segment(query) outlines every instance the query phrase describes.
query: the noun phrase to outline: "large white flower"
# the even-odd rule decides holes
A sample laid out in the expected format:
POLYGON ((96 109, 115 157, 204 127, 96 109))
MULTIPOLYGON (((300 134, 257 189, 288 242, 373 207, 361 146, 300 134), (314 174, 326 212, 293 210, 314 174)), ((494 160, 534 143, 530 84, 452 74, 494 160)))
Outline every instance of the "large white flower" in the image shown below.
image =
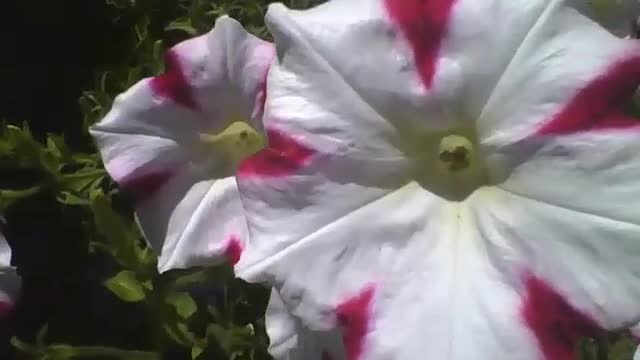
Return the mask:
MULTIPOLYGON (((640 321, 640 212, 640 125, 623 110, 640 81, 640 46, 635 42, 617 38, 575 9, 577 1, 542 0, 334 0, 307 11, 291 11, 280 5, 271 5, 266 20, 275 37, 278 59, 269 72, 264 122, 270 146, 240 166, 237 178, 252 238, 235 269, 241 278, 275 284, 286 308, 305 331, 342 334, 346 359, 379 359, 572 359, 574 346, 581 337, 630 326, 640 321)), ((327 348, 304 359, 341 358, 339 349, 327 348)))
POLYGON ((237 21, 223 16, 208 34, 180 43, 167 53, 165 75, 143 80, 116 98, 112 109, 101 122, 92 127, 91 131, 103 156, 106 169, 118 184, 136 196, 137 218, 146 238, 159 253, 159 270, 216 264, 226 257, 236 262, 248 236, 234 174, 237 165, 243 158, 262 148, 262 115, 266 74, 274 56, 273 45, 248 34, 237 21))
POLYGON ((3 234, 4 219, 0 216, 0 320, 8 315, 12 311, 21 286, 21 281, 15 270, 11 265, 11 257, 12 251, 3 234))

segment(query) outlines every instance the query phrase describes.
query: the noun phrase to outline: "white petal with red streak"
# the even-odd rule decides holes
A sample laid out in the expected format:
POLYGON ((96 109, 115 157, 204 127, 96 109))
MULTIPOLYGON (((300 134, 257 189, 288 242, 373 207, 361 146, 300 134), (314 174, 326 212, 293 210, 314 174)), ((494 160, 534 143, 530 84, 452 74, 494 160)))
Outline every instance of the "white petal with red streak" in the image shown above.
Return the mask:
POLYGON ((561 1, 551 1, 522 40, 505 70, 501 72, 499 81, 494 86, 488 82, 485 91, 491 94, 479 112, 474 114, 480 139, 483 145, 491 147, 514 143, 526 137, 539 128, 548 120, 563 110, 583 88, 617 62, 638 53, 638 45, 632 41, 617 38, 561 1))
POLYGON ((260 131, 264 96, 264 81, 274 54, 273 46, 249 34, 233 19, 222 17, 210 33, 178 44, 167 53, 167 72, 155 78, 142 80, 117 98, 111 110, 101 122, 93 126, 91 131, 101 151, 106 168, 112 177, 124 188, 132 191, 138 198, 138 215, 143 231, 153 247, 161 252, 159 268, 185 267, 203 263, 217 262, 225 253, 231 234, 237 234, 236 244, 231 247, 235 254, 245 240, 246 226, 241 220, 241 206, 238 200, 235 182, 231 177, 234 171, 224 157, 200 142, 200 135, 219 132, 238 119, 245 119, 260 131))
POLYGON ((558 2, 548 8, 530 33, 492 96, 479 121, 482 144, 485 148, 499 188, 510 194, 486 198, 487 206, 484 216, 494 216, 529 255, 539 276, 565 295, 570 305, 586 314, 600 326, 609 329, 620 328, 640 319, 640 268, 636 259, 640 256, 640 211, 632 202, 640 197, 638 145, 640 138, 640 129, 638 120, 624 114, 623 106, 630 98, 640 82, 640 48, 635 42, 615 38, 576 12, 558 2), (490 212, 498 198, 510 212, 490 212))
MULTIPOLYGON (((528 272, 534 265, 512 239, 499 232, 501 224, 486 216, 481 217, 486 202, 480 198, 461 204, 448 203, 423 190, 419 185, 412 183, 384 197, 366 205, 336 221, 321 227, 296 243, 258 265, 275 283, 288 308, 305 326, 315 331, 342 331, 347 359, 407 359, 426 358, 449 359, 541 359, 543 351, 523 312, 529 296, 549 296, 530 292, 528 272)), ((294 333, 291 327, 296 322, 286 321, 283 332, 294 333)), ((511 207, 500 208, 498 202, 498 208, 508 213, 511 207)), ((541 227, 538 232, 550 234, 541 227)), ((572 351, 563 348, 554 351, 572 351)))
POLYGON ((156 195, 137 206, 137 220, 147 239, 163 239, 162 245, 156 249, 159 253, 158 268, 160 272, 172 269, 216 265, 225 259, 231 263, 236 262, 247 238, 246 222, 234 177, 229 177, 211 180, 185 165, 179 173, 171 178, 168 183, 157 191, 156 195))
POLYGON ((312 331, 307 328, 294 316, 289 311, 286 307, 277 291, 272 289, 270 300, 266 310, 265 321, 266 330, 270 340, 269 353, 277 360, 327 360, 344 358, 344 354, 341 337, 338 331, 327 332, 317 331, 312 331))

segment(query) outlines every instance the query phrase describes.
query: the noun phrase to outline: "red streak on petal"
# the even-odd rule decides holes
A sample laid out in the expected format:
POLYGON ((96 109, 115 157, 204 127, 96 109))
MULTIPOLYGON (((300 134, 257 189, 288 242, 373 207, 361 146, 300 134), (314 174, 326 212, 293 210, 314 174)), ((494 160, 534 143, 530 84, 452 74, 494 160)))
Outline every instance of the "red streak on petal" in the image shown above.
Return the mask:
MULTIPOLYGON (((264 113, 267 96, 267 81, 271 66, 267 66, 266 70, 259 86, 259 92, 257 98, 258 106, 259 106, 258 110, 258 114, 260 121, 264 113)), ((274 55, 273 53, 274 59, 276 55, 275 52, 275 48, 273 49, 274 55)))
POLYGON ((414 59, 423 82, 428 89, 432 86, 439 54, 442 42, 447 32, 452 10, 455 0, 385 0, 386 9, 391 19, 401 30, 413 49, 414 59))
POLYGON ((170 171, 156 171, 141 175, 132 174, 132 175, 118 181, 119 185, 126 191, 132 194, 136 202, 143 202, 155 194, 163 185, 167 183, 174 173, 170 171))
POLYGON ((285 176, 294 173, 305 165, 310 157, 317 152, 300 143, 295 139, 282 132, 272 129, 267 129, 268 147, 248 158, 239 166, 238 172, 238 176, 243 177, 261 177, 265 176, 276 177, 285 176))
POLYGON ((4 301, 0 301, 0 319, 4 319, 5 318, 13 311, 14 305, 13 303, 4 301))
POLYGON ((234 265, 239 261, 242 253, 244 249, 241 241, 237 236, 233 235, 228 239, 225 251, 225 255, 229 262, 234 265))
POLYGON ((259 111, 258 113, 260 117, 262 117, 264 113, 266 103, 267 93, 267 79, 270 67, 266 72, 264 78, 264 79, 260 84, 260 89, 258 97, 259 107, 259 111))
POLYGON ((165 73, 156 77, 151 80, 151 88, 157 96, 163 97, 169 99, 177 104, 193 110, 197 110, 198 106, 191 87, 187 80, 179 58, 174 50, 169 50, 165 56, 165 73))
POLYGON ((566 135, 584 131, 594 130, 639 128, 640 122, 635 118, 624 115, 622 109, 625 101, 630 100, 634 92, 640 83, 640 56, 634 56, 618 62, 579 91, 570 103, 537 131, 535 135, 566 135))
POLYGON ((365 338, 370 329, 370 325, 371 312, 370 307, 374 294, 374 286, 369 286, 356 296, 347 300, 339 305, 336 311, 340 324, 344 327, 343 340, 347 355, 347 360, 360 360, 363 353, 365 338))
POLYGON ((524 320, 536 337, 546 360, 573 360, 577 343, 584 337, 595 336, 601 333, 601 329, 592 319, 576 310, 559 294, 548 284, 534 276, 528 276, 526 283, 527 292, 521 314, 524 320))

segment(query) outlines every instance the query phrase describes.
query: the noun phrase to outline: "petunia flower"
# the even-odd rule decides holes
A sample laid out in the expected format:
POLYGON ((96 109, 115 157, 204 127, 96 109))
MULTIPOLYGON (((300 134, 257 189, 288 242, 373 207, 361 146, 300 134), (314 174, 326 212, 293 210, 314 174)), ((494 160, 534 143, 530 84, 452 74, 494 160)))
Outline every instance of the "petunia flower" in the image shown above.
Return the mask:
POLYGON ((266 74, 274 55, 273 45, 248 34, 238 22, 226 16, 218 19, 213 30, 207 34, 178 44, 167 53, 165 60, 166 73, 157 77, 144 79, 116 98, 112 108, 103 120, 90 129, 102 154, 106 169, 116 182, 135 197, 137 220, 147 240, 159 254, 158 267, 161 272, 171 269, 218 264, 225 259, 236 262, 248 235, 234 175, 236 166, 242 159, 263 147, 261 118, 266 74))
MULTIPOLYGON (((527 359, 572 360, 576 343, 583 337, 629 327, 640 321, 640 182, 640 125, 625 109, 640 81, 640 47, 637 42, 618 38, 579 12, 573 0, 334 0, 307 11, 292 11, 279 4, 271 5, 265 19, 275 39, 278 58, 269 71, 264 122, 269 146, 239 166, 237 178, 251 238, 234 270, 239 277, 275 285, 285 307, 304 328, 316 332, 341 332, 345 359, 527 359)), ((332 348, 304 359, 341 358, 332 348)))
MULTIPOLYGON (((237 262, 247 239, 247 230, 234 176, 236 166, 246 157, 264 146, 261 124, 266 76, 275 54, 272 44, 258 39, 249 34, 233 19, 221 16, 210 33, 177 45, 166 56, 167 73, 155 78, 143 80, 118 97, 108 115, 90 130, 102 154, 107 170, 118 184, 136 197, 138 222, 146 238, 159 254, 158 268, 162 272, 172 269, 215 264, 225 260, 237 262)), ((277 301, 269 306, 269 323, 281 324, 293 316, 282 309, 277 301)))
POLYGON ((11 265, 11 249, 5 238, 3 233, 4 219, 0 216, 0 320, 7 317, 14 307, 16 299, 20 290, 21 284, 20 279, 15 270, 11 265))

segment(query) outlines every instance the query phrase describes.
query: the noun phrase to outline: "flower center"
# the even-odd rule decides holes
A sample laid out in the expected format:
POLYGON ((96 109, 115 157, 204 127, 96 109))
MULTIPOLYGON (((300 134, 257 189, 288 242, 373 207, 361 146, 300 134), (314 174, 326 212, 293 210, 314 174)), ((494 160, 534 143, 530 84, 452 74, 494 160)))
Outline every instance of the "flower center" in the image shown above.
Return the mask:
POLYGON ((457 135, 448 135, 440 140, 439 151, 439 159, 446 164, 449 171, 452 172, 459 171, 469 167, 471 160, 471 156, 473 149, 472 143, 465 137, 457 135))
POLYGON ((412 162, 412 178, 428 191, 448 200, 457 202, 463 201, 477 189, 490 183, 484 160, 476 144, 476 137, 475 130, 471 128, 461 128, 448 131, 432 132, 426 133, 405 132, 406 143, 401 145, 412 162))
POLYGON ((229 171, 234 172, 237 167, 243 160, 256 153, 265 147, 265 143, 264 136, 251 127, 249 124, 243 121, 235 121, 220 133, 214 134, 200 134, 200 142, 209 151, 220 154, 229 171))

